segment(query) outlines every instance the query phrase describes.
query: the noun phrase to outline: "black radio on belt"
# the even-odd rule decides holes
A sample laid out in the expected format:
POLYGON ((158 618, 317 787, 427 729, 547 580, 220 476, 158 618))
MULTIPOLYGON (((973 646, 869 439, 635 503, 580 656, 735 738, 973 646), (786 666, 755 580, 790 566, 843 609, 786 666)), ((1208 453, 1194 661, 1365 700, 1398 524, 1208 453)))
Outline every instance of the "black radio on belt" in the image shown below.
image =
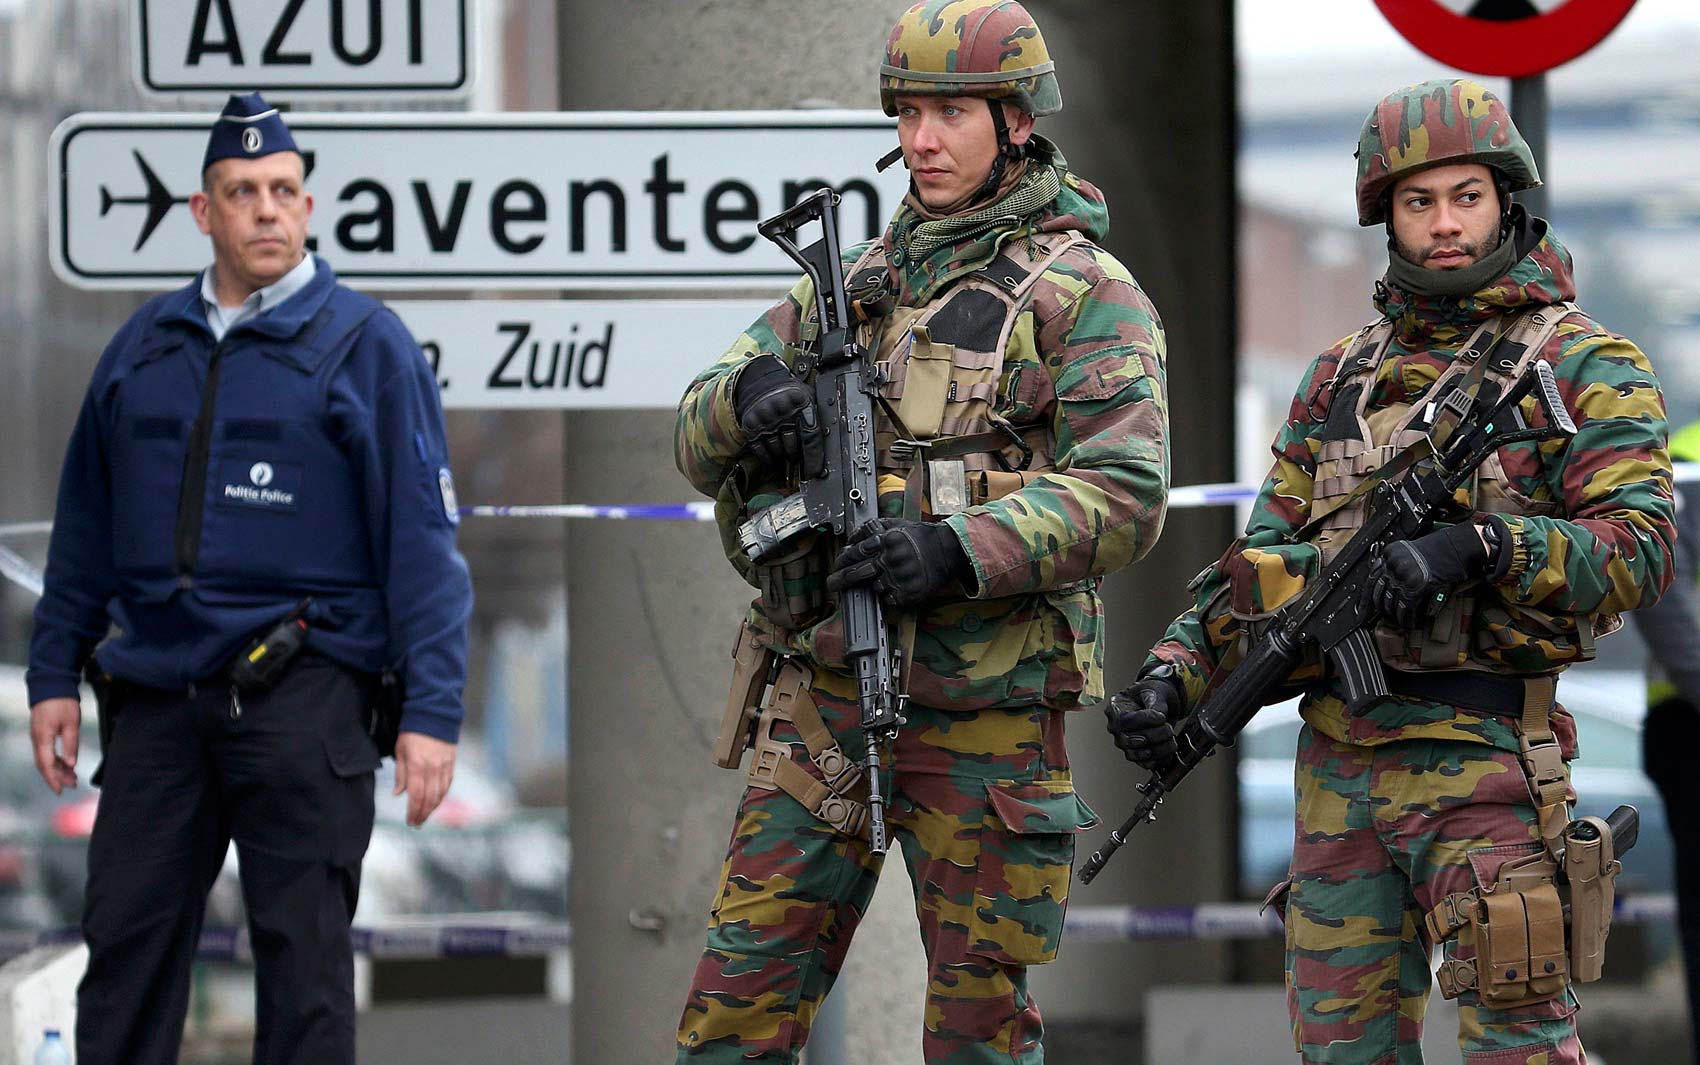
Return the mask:
POLYGON ((238 688, 248 690, 272 687, 282 675, 288 664, 303 647, 308 628, 304 615, 312 601, 310 597, 302 600, 288 615, 236 657, 230 668, 231 681, 238 688))

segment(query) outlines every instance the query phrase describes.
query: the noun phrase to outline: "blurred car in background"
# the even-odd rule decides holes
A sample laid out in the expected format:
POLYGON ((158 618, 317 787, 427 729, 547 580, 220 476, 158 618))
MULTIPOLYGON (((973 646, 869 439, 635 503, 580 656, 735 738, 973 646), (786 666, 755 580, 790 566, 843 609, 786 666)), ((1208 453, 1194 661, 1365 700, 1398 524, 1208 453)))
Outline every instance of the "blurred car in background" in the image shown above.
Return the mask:
MULTIPOLYGON (((1672 847, 1663 806, 1654 787, 1641 770, 1640 729, 1645 713, 1645 680, 1638 671, 1580 666, 1562 674, 1557 697, 1577 720, 1580 754, 1572 766, 1572 783, 1579 797, 1574 814, 1604 816, 1621 804, 1635 805, 1641 814, 1641 833, 1617 883, 1624 894, 1668 893, 1673 890, 1672 847)), ((1246 898, 1262 898, 1271 886, 1285 878, 1292 849, 1295 810, 1294 757, 1301 724, 1296 699, 1264 708, 1239 737, 1238 785, 1241 817, 1239 891, 1246 898)))
MULTIPOLYGON (((452 790, 424 828, 412 829, 405 824, 406 796, 393 796, 394 762, 386 760, 377 774, 376 823, 364 865, 357 922, 368 923, 401 916, 499 911, 528 913, 555 919, 566 919, 568 856, 566 811, 518 806, 512 784, 488 774, 482 746, 469 734, 459 744, 452 790)), ((0 664, 0 930, 50 930, 78 925, 86 874, 86 851, 100 795, 88 781, 101 756, 91 693, 83 691, 84 716, 78 760, 79 786, 55 797, 36 772, 29 732, 29 709, 22 667, 0 664)), ((245 924, 234 846, 209 897, 206 923, 210 928, 245 924)))

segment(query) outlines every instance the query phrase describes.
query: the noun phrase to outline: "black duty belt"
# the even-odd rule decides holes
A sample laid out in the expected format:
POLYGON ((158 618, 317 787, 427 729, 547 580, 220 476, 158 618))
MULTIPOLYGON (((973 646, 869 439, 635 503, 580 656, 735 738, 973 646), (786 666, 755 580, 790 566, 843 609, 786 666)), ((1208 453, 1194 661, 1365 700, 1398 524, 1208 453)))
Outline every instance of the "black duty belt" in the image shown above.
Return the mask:
POLYGON ((1520 720, 1524 709, 1525 681, 1521 678, 1473 670, 1457 670, 1426 672, 1405 671, 1388 668, 1385 672, 1390 693, 1404 699, 1441 703, 1520 720))

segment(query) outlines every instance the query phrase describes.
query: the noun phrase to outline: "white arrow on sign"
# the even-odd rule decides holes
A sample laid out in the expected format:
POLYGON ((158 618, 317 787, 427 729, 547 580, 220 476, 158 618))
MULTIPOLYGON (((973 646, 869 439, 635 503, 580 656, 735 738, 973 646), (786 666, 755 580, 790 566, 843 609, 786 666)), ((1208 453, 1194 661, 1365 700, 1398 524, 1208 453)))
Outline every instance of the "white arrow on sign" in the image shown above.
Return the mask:
MULTIPOLYGON (((291 114, 288 121, 309 163, 308 188, 317 199, 309 234, 340 275, 361 287, 377 289, 639 289, 767 286, 795 276, 795 266, 756 232, 756 224, 824 184, 841 190, 840 223, 846 245, 878 235, 908 186, 901 166, 876 176, 872 164, 895 143, 895 122, 874 111, 459 114, 291 114)), ((195 188, 212 115, 85 113, 61 122, 50 140, 50 255, 56 274, 79 288, 164 289, 183 284, 210 261, 210 246, 182 205, 195 188)))
POLYGON ((559 301, 397 300, 390 304, 410 329, 434 368, 445 408, 674 409, 692 379, 719 358, 739 334, 769 308, 773 299, 559 301))
POLYGON ((262 91, 292 100, 358 94, 464 96, 471 88, 471 0, 132 0, 135 76, 144 93, 174 96, 262 91))

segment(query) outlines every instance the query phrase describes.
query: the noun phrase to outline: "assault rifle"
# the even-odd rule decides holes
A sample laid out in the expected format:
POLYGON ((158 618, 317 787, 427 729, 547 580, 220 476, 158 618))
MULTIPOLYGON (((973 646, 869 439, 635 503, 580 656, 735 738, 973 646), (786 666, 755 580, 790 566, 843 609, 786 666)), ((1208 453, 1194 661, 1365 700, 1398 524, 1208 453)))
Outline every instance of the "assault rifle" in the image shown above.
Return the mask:
MULTIPOLYGON (((740 545, 748 559, 758 562, 775 556, 801 534, 819 528, 843 540, 878 515, 874 405, 883 378, 874 365, 872 354, 854 341, 852 310, 846 299, 841 249, 834 211, 840 197, 830 189, 820 189, 780 214, 759 223, 757 230, 801 266, 814 285, 818 336, 793 369, 802 377, 814 370, 814 412, 827 458, 820 476, 803 478, 798 492, 756 513, 739 528, 740 545), (813 220, 820 223, 822 239, 804 249, 798 246, 796 232, 813 220)), ((872 585, 845 588, 837 601, 844 630, 845 653, 856 678, 861 727, 866 743, 864 768, 869 788, 870 843, 876 854, 887 850, 880 743, 894 737, 902 722, 898 656, 890 644, 884 607, 872 585)))
POLYGON ((1219 673, 1192 714, 1178 730, 1176 762, 1138 786, 1141 797, 1134 810, 1080 870, 1081 882, 1090 883, 1141 822, 1154 819, 1157 806, 1217 747, 1229 745, 1260 708, 1275 700, 1306 648, 1319 648, 1340 680, 1351 710, 1361 710, 1389 694, 1371 631, 1380 613, 1367 594, 1374 562, 1386 546, 1430 532, 1436 515, 1488 457, 1505 445, 1572 435, 1577 431, 1560 398, 1550 365, 1538 359, 1503 395, 1483 376, 1489 356, 1482 354, 1457 388, 1440 401, 1429 432, 1352 492, 1342 506, 1369 494, 1366 521, 1295 601, 1277 611, 1239 665, 1223 676, 1219 673), (1531 427, 1524 423, 1518 404, 1533 391, 1545 413, 1545 426, 1531 427))

